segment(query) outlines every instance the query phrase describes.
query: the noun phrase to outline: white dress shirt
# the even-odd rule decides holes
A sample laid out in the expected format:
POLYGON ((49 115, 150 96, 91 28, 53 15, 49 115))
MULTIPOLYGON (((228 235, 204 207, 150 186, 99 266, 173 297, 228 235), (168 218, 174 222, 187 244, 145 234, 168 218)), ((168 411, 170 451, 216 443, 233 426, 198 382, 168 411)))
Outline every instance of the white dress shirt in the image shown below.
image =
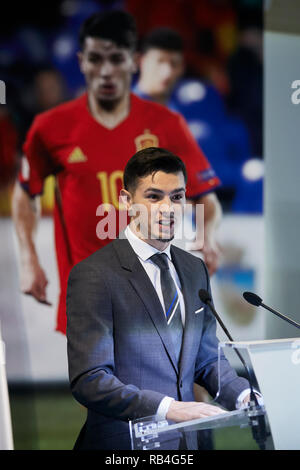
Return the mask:
POLYGON ((180 305, 183 326, 185 323, 185 306, 183 296, 181 290, 181 286, 179 278, 171 259, 170 250, 170 244, 164 251, 160 251, 142 240, 135 235, 128 225, 125 230, 125 234, 131 246, 137 255, 139 260, 144 268, 150 279, 157 293, 165 314, 165 308, 161 286, 160 277, 160 268, 149 258, 157 253, 161 254, 164 253, 167 255, 170 272, 178 293, 180 305))
MULTIPOLYGON (((171 259, 170 250, 170 243, 165 250, 160 251, 139 238, 134 234, 129 225, 125 229, 125 235, 132 248, 137 255, 139 260, 147 273, 156 291, 164 311, 165 313, 165 307, 161 288, 160 277, 160 268, 151 260, 148 258, 157 253, 166 253, 168 260, 170 272, 175 284, 179 297, 182 321, 183 325, 185 324, 185 306, 183 296, 181 290, 181 286, 179 278, 171 259)), ((166 396, 160 403, 156 413, 157 420, 162 420, 166 419, 166 415, 170 405, 174 398, 166 396)), ((242 391, 237 400, 236 408, 241 408, 243 400, 251 390, 249 389, 242 391)))
MULTIPOLYGON (((160 268, 151 260, 148 258, 157 253, 166 253, 168 260, 170 272, 175 284, 178 293, 183 325, 185 324, 185 309, 184 300, 182 295, 180 282, 174 266, 171 260, 170 249, 170 243, 164 251, 160 251, 142 240, 135 235, 128 225, 125 230, 125 235, 149 277, 157 293, 165 314, 165 309, 160 280, 160 268)), ((156 413, 157 420, 162 420, 166 419, 166 415, 170 405, 174 398, 166 396, 160 403, 156 413)))

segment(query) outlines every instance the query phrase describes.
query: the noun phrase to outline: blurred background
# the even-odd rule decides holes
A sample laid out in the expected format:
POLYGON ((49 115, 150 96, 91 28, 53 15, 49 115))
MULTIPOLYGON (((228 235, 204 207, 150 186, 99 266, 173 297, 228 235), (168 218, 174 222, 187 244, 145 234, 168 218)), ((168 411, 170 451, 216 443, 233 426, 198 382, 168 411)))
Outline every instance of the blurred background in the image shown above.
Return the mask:
MULTIPOLYGON (((186 68, 185 74, 175 87, 172 97, 178 111, 184 115, 193 134, 224 184, 216 191, 225 213, 218 235, 223 254, 222 265, 212 280, 215 302, 235 340, 263 339, 267 337, 265 317, 242 300, 241 293, 246 290, 264 293, 264 257, 265 223, 263 197, 265 165, 263 138, 263 46, 264 6, 262 0, 153 0, 149 2, 141 0, 106 1, 54 0, 50 2, 11 2, 1 26, 0 37, 0 78, 6 84, 6 105, 0 105, 0 231, 1 235, 0 254, 1 264, 0 281, 0 316, 2 336, 6 346, 6 367, 10 396, 15 449, 71 449, 80 428, 85 419, 85 411, 74 401, 69 392, 65 337, 54 331, 57 290, 57 281, 52 222, 53 196, 53 179, 48 177, 42 201, 43 215, 37 240, 41 262, 46 268, 49 284, 49 297, 53 302, 53 307, 41 306, 19 292, 18 251, 11 219, 11 193, 19 167, 25 135, 35 115, 56 105, 80 95, 84 90, 84 82, 77 63, 77 37, 80 24, 91 14, 100 10, 125 9, 136 17, 140 40, 151 30, 159 26, 168 26, 179 32, 184 39, 186 68)), ((245 448, 252 445, 251 439, 240 437, 227 442, 225 434, 217 439, 217 446, 245 448)), ((139 77, 134 77, 133 85, 139 77)))

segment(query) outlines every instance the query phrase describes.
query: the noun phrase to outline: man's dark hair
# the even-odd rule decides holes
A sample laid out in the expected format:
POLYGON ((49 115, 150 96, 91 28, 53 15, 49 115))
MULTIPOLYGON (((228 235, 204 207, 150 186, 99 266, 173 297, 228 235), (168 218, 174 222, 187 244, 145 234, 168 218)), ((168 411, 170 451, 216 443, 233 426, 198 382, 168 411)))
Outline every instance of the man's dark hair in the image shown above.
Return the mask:
POLYGON ((181 159, 166 149, 154 147, 148 147, 150 148, 143 149, 134 154, 129 161, 128 161, 124 171, 124 188, 127 190, 135 191, 138 184, 138 179, 160 171, 171 174, 182 172, 186 183, 187 179, 187 175, 185 165, 181 159))
POLYGON ((132 15, 124 11, 114 10, 110 11, 107 11, 94 14, 85 20, 82 25, 79 32, 79 42, 81 49, 83 49, 85 40, 88 37, 110 40, 117 44, 119 47, 123 47, 132 50, 136 49, 137 37, 137 32, 135 20, 132 15))
POLYGON ((151 49, 160 49, 169 51, 174 52, 183 52, 184 46, 183 40, 178 32, 170 28, 165 27, 161 27, 153 30, 144 37, 141 43, 141 52, 144 53, 151 49))

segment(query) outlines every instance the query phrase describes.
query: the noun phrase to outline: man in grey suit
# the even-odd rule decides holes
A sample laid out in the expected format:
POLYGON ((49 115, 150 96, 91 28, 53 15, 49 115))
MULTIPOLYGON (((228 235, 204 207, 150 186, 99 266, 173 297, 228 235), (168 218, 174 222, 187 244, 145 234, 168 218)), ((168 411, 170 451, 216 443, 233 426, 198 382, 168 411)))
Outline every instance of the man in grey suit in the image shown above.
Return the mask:
MULTIPOLYGON (((185 201, 186 173, 184 165, 180 158, 163 149, 149 148, 140 151, 129 160, 124 173, 124 188, 120 193, 131 218, 130 223, 120 237, 73 267, 69 278, 67 298, 67 334, 70 383, 73 395, 89 412, 74 449, 131 449, 128 420, 154 415, 176 422, 210 416, 226 411, 212 404, 195 402, 193 391, 194 382, 205 387, 212 396, 216 395, 218 386, 216 322, 211 313, 198 297, 200 287, 210 291, 210 284, 206 267, 202 260, 172 245, 176 226, 180 222, 185 201)), ((248 401, 248 381, 239 377, 223 356, 221 371, 222 385, 218 403, 229 410, 235 409, 239 402, 248 401)), ((168 449, 196 449, 195 436, 187 433, 185 438, 174 439, 167 444, 168 449)))

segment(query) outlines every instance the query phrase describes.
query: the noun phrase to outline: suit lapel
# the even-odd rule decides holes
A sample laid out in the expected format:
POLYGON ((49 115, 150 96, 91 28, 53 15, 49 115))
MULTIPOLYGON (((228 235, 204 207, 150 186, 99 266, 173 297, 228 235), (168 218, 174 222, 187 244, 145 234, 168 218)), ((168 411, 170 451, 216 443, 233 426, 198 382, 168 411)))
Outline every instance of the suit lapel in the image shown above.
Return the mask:
POLYGON ((114 243, 114 248, 116 249, 122 268, 130 272, 129 280, 137 294, 141 299, 147 311, 150 316, 155 327, 162 341, 172 363, 172 364, 178 374, 178 369, 175 352, 171 337, 168 328, 165 316, 158 296, 147 274, 134 251, 127 240, 128 239, 117 239, 114 243))

